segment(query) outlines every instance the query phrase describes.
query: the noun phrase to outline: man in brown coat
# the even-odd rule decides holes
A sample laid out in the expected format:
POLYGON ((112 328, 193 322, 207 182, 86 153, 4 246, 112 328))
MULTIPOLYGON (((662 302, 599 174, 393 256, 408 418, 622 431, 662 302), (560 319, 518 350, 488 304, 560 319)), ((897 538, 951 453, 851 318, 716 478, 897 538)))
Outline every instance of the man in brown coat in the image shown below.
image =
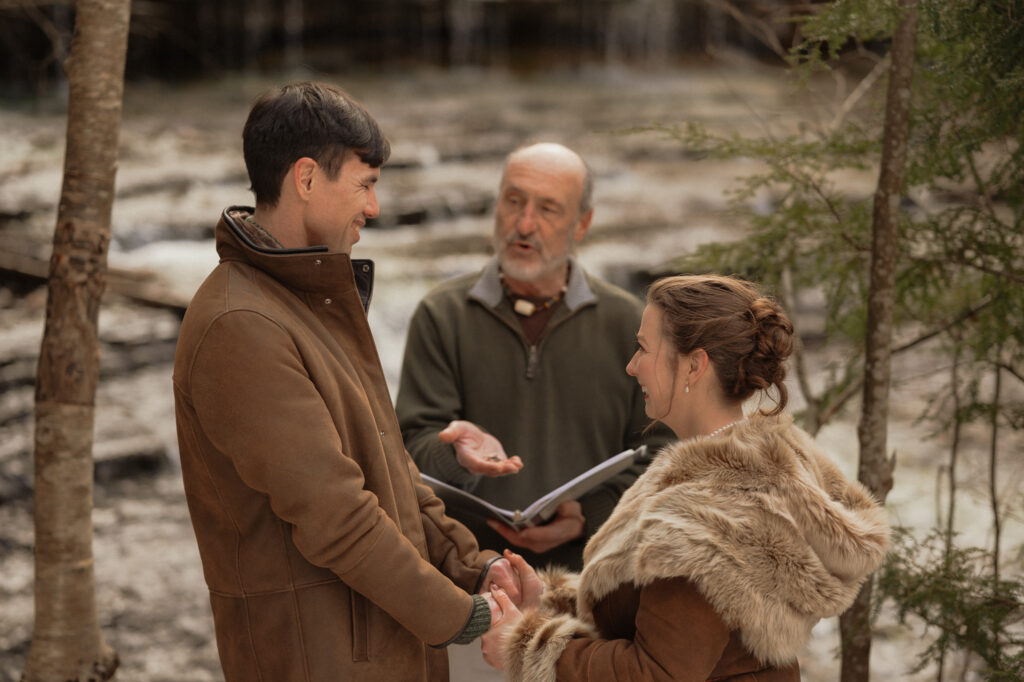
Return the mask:
POLYGON ((469 531, 443 514, 443 505, 424 484, 404 447, 366 315, 372 287, 373 263, 349 258, 361 226, 378 212, 374 188, 391 148, 372 117, 342 91, 322 84, 300 83, 266 94, 254 104, 243 132, 244 153, 257 207, 225 209, 215 233, 220 262, 195 295, 181 326, 173 378, 181 463, 188 503, 210 594, 221 661, 227 681, 266 682, 364 680, 447 680, 446 645, 471 641, 490 627, 495 606, 490 597, 475 593, 495 583, 517 598, 519 581, 506 560, 480 550, 469 531))

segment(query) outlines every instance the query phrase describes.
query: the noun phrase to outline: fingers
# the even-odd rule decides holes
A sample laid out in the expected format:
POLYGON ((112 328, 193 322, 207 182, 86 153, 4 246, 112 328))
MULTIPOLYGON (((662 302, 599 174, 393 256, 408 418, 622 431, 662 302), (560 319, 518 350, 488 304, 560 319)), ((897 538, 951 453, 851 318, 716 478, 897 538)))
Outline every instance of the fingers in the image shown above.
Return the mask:
POLYGON ((521 532, 516 531, 510 527, 496 520, 488 520, 487 525, 493 530, 499 534, 508 542, 516 546, 523 546, 521 540, 519 539, 521 532))
POLYGON ((534 572, 534 570, 526 560, 520 555, 514 552, 509 549, 505 549, 503 553, 504 558, 508 560, 514 570, 520 577, 521 580, 523 576, 534 572))
POLYGON ((486 460, 467 453, 459 457, 459 461, 466 469, 472 473, 492 477, 502 476, 517 473, 521 467, 521 462, 519 466, 515 466, 510 460, 496 461, 486 460))
POLYGON ((439 432, 438 436, 441 441, 449 444, 453 443, 466 434, 468 421, 454 420, 449 423, 446 428, 439 432))
POLYGON ((556 512, 557 516, 567 518, 576 518, 581 520, 585 520, 582 510, 581 504, 577 501, 567 501, 558 505, 556 512))
POLYGON ((539 607, 545 588, 544 584, 540 579, 531 565, 520 555, 506 549, 504 552, 504 556, 519 576, 521 588, 521 597, 516 606, 522 611, 539 607))
POLYGON ((513 602, 518 605, 521 599, 521 583, 519 575, 513 568, 511 563, 506 558, 502 558, 491 564, 485 577, 486 584, 488 589, 492 589, 496 586, 501 588, 506 592, 513 602))
POLYGON ((491 593, 483 593, 482 595, 485 599, 490 609, 491 617, 490 627, 493 628, 499 623, 504 613, 500 605, 491 593))
POLYGON ((523 465, 521 460, 516 456, 511 459, 498 461, 486 460, 479 462, 483 474, 494 477, 518 473, 523 465))
POLYGON ((501 611, 501 619, 507 614, 511 614, 518 611, 508 594, 501 587, 494 585, 491 590, 491 595, 497 603, 498 607, 501 611))
POLYGON ((572 517, 558 516, 552 521, 544 525, 526 528, 520 531, 516 531, 495 521, 488 521, 488 525, 514 546, 522 547, 536 553, 542 553, 581 536, 585 525, 582 515, 572 517))

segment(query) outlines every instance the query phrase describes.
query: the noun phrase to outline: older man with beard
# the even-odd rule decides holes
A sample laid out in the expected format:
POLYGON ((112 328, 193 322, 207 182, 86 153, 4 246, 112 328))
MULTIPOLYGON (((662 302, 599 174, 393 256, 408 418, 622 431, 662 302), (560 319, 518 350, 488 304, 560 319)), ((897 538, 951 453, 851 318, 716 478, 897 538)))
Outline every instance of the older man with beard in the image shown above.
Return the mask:
MULTIPOLYGON (((588 274, 571 255, 589 229, 593 217, 591 172, 579 154, 559 144, 543 143, 516 149, 506 159, 495 209, 494 258, 480 271, 442 283, 419 303, 410 325, 396 407, 406 446, 422 472, 464 489, 500 507, 521 510, 538 497, 625 449, 641 446, 647 421, 641 390, 621 371, 633 352, 642 306, 632 294, 588 274)), ((585 540, 605 521, 623 491, 636 479, 641 467, 635 466, 574 501, 563 503, 550 523, 517 531, 496 521, 452 514, 474 532, 482 548, 502 549, 512 545, 530 564, 580 567, 585 540)), ((662 430, 648 436, 654 447, 668 439, 662 430)))

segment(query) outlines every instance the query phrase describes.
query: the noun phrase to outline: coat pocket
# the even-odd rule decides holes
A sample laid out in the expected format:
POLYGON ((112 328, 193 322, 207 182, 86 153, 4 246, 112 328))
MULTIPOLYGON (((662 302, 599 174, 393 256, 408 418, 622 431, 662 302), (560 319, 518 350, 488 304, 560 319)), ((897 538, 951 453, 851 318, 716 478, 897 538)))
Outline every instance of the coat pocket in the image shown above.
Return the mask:
POLYGON ((364 597, 354 590, 349 590, 351 602, 350 612, 351 616, 352 646, 352 652, 353 662, 369 661, 369 635, 368 612, 366 601, 364 597))

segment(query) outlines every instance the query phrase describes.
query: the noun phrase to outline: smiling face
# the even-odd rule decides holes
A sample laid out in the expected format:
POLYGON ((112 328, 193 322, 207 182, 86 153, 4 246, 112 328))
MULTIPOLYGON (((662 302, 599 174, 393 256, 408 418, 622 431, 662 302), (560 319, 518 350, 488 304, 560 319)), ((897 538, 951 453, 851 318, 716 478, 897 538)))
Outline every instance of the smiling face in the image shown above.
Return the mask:
POLYGON ((579 213, 585 166, 575 153, 559 145, 543 144, 526 148, 511 155, 504 172, 496 204, 494 244, 501 268, 514 292, 529 295, 553 295, 564 283, 568 259, 573 243, 581 241, 590 223, 591 212, 579 213))
POLYGON ((379 211, 374 187, 380 176, 380 169, 369 166, 356 153, 350 153, 335 178, 331 179, 320 165, 316 164, 310 168, 310 193, 303 215, 303 226, 307 245, 326 245, 331 252, 351 253, 352 246, 359 240, 359 228, 366 224, 366 220, 377 216, 379 211))
POLYGON ((677 379, 678 358, 670 343, 665 340, 661 332, 662 314, 658 308, 649 304, 644 310, 640 327, 637 337, 637 349, 626 368, 626 372, 638 380, 644 395, 646 416, 661 421, 673 428, 672 410, 678 408, 682 399, 675 395, 681 391, 681 384, 677 379))

